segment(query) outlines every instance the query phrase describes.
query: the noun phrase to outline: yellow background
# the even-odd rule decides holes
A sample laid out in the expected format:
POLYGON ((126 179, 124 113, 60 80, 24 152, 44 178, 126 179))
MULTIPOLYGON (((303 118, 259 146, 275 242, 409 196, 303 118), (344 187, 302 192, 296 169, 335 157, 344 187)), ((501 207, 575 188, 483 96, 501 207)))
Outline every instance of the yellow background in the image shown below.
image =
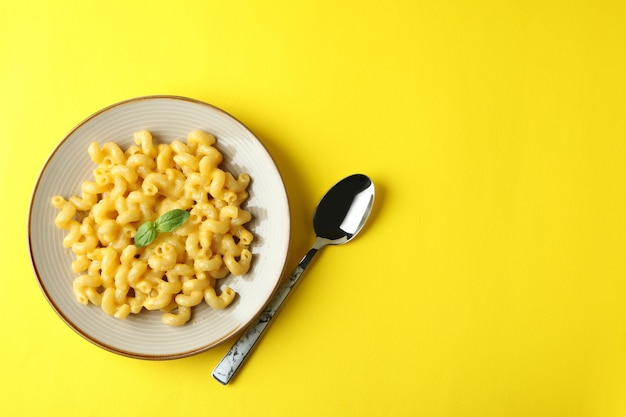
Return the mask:
POLYGON ((429 416, 626 416, 626 86, 626 4, 622 1, 411 1, 206 1, 2 1, 0 13, 1 265, 0 416, 429 416), (227 387, 214 382, 210 373, 231 343, 191 358, 161 362, 133 360, 105 352, 79 337, 58 318, 41 294, 31 270, 26 242, 27 209, 32 188, 47 156, 73 126, 100 108, 124 99, 149 94, 176 94, 203 100, 229 111, 256 133, 274 156, 285 180, 291 204, 293 233, 288 269, 292 269, 313 241, 311 219, 314 207, 327 188, 342 177, 359 171, 370 175, 377 185, 377 201, 370 223, 352 243, 322 251, 239 376, 227 387))

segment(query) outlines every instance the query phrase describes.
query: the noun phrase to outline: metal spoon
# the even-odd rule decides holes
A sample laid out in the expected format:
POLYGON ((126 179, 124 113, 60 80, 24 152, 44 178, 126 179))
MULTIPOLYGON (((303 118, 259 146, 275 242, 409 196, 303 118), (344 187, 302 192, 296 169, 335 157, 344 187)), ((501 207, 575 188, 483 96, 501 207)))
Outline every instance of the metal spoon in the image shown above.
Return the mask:
POLYGON ((338 182, 326 193, 317 206, 314 216, 313 222, 316 238, 313 246, 303 258, 288 279, 284 282, 256 321, 235 343, 216 367, 212 374, 215 379, 225 385, 230 381, 243 363, 283 303, 318 250, 327 245, 336 245, 345 243, 351 240, 362 228, 370 214, 373 205, 375 192, 373 182, 366 176, 362 174, 354 174, 338 182))

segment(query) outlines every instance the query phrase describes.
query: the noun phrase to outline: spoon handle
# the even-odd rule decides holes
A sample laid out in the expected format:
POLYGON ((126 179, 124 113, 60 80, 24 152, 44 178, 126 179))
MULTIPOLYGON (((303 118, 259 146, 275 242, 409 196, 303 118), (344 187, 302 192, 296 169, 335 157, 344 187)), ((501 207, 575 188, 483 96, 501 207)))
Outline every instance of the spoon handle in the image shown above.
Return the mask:
POLYGON ((215 368, 212 374, 215 379, 225 385, 230 381, 248 356, 264 332, 268 325, 298 281, 303 272, 319 249, 317 245, 309 250, 286 281, 282 284, 272 299, 260 315, 255 323, 248 328, 245 332, 235 343, 215 368))

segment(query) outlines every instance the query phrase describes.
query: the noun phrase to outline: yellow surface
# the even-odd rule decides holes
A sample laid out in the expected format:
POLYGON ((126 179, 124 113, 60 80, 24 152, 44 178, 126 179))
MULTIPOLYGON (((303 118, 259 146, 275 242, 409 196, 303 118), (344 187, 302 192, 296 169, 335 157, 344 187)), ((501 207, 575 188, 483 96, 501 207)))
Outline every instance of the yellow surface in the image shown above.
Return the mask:
POLYGON ((0 368, 0 415, 5 416, 429 416, 625 416, 626 406, 626 4, 622 1, 290 1, 39 1, 4 1, 0 7, 0 164, 2 199, 0 253, 2 265, 0 368), (292 207, 293 237, 290 270, 313 242, 311 220, 315 204, 330 185, 355 171, 371 175, 378 189, 372 221, 354 242, 322 251, 245 367, 231 385, 221 386, 209 375, 230 344, 191 358, 162 362, 132 360, 103 351, 79 337, 57 317, 40 292, 30 266, 26 243, 27 206, 40 168, 59 140, 82 119, 112 102, 147 94, 178 94, 210 102, 235 115, 258 135, 274 156, 285 180, 292 207))

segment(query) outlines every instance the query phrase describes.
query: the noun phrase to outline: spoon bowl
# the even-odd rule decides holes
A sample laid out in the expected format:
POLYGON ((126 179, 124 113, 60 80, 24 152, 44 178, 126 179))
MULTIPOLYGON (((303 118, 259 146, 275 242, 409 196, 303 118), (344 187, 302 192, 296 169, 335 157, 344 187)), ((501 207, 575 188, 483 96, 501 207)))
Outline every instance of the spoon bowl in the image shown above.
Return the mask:
POLYGON ((211 375, 222 384, 227 384, 234 376, 256 344, 314 256, 323 246, 343 244, 353 239, 362 229, 371 212, 374 203, 375 191, 374 185, 370 178, 362 174, 354 174, 343 179, 334 185, 324 196, 320 201, 313 216, 313 225, 316 236, 314 244, 302 259, 289 277, 281 286, 254 324, 246 330, 243 334, 235 343, 216 367, 211 375))
POLYGON ((317 237, 326 239, 333 242, 333 244, 344 243, 353 238, 363 227, 372 209, 374 198, 374 185, 368 177, 362 174, 355 174, 341 180, 326 193, 316 208, 313 221, 314 229, 317 237))

